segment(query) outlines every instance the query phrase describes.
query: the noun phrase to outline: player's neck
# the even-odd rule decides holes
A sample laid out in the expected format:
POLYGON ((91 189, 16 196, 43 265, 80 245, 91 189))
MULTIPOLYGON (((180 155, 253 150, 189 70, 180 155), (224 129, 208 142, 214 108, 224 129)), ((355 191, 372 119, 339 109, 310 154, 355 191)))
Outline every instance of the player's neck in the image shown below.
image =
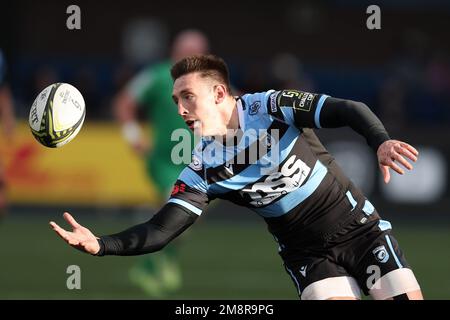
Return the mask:
POLYGON ((232 96, 228 96, 226 101, 224 112, 222 116, 225 125, 226 131, 223 135, 223 140, 224 144, 227 140, 233 139, 237 131, 240 127, 239 123, 239 119, 236 100, 232 96))
POLYGON ((227 113, 224 120, 226 125, 227 131, 231 130, 235 130, 239 129, 240 125, 239 124, 239 119, 237 107, 237 102, 234 97, 230 96, 227 99, 227 105, 226 107, 227 113))

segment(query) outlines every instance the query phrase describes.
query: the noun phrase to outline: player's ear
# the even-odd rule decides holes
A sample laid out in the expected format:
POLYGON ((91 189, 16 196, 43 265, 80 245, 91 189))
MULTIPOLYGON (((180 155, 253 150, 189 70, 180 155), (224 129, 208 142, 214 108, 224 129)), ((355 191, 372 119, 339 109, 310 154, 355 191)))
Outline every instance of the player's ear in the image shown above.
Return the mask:
POLYGON ((214 86, 214 91, 215 103, 218 104, 222 103, 224 100, 226 96, 227 92, 225 86, 222 84, 218 84, 214 86))

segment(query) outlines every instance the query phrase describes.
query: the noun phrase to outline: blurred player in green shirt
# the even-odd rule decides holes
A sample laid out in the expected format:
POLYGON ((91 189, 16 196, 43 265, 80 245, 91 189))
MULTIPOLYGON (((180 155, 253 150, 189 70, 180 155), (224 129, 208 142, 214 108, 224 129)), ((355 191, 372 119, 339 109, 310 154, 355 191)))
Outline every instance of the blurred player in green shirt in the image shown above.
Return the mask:
MULTIPOLYGON (((171 136, 173 131, 180 128, 187 128, 182 118, 178 116, 176 106, 171 98, 173 83, 170 73, 171 64, 189 55, 204 54, 208 52, 209 46, 206 36, 197 30, 186 30, 181 32, 176 36, 172 45, 170 59, 148 67, 135 76, 125 88, 119 93, 114 102, 115 115, 122 125, 124 137, 136 152, 145 158, 147 173, 159 193, 158 198, 160 203, 154 204, 158 206, 167 200, 174 183, 185 164, 175 165, 171 158, 171 150, 179 141, 171 141, 171 136), (150 143, 137 121, 138 108, 143 108, 152 132, 150 143)), ((140 263, 131 269, 130 274, 131 280, 142 288, 150 295, 154 297, 162 297, 169 293, 177 290, 181 285, 181 277, 180 270, 177 264, 174 245, 157 254, 144 257, 140 263)))

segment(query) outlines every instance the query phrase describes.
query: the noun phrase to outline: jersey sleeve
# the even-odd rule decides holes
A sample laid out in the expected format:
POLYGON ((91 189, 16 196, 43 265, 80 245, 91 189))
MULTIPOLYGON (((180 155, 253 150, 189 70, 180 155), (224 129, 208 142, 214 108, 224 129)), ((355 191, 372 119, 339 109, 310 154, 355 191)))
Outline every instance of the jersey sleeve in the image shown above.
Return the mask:
POLYGON ((140 104, 144 103, 145 98, 149 94, 153 87, 154 83, 154 76, 153 72, 149 67, 136 75, 129 83, 126 88, 127 92, 140 104))
POLYGON ((199 170, 191 165, 183 170, 175 183, 170 197, 167 202, 177 204, 199 216, 209 203, 210 199, 208 192, 206 183, 202 177, 203 170, 199 170))
POLYGON ((280 91, 275 91, 270 94, 267 103, 268 113, 272 116, 294 126, 301 128, 321 128, 320 117, 321 110, 328 96, 323 94, 312 93, 296 90, 282 90, 280 91))

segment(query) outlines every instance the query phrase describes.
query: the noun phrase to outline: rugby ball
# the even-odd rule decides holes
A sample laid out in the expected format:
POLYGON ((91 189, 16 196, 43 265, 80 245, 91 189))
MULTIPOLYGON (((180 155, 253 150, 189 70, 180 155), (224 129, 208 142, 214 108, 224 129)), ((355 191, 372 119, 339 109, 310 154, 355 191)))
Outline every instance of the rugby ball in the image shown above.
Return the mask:
POLYGON ((77 88, 67 83, 56 83, 47 87, 41 91, 34 101, 31 107, 29 117, 29 125, 33 135, 42 145, 52 148, 57 148, 62 146, 74 139, 82 127, 86 114, 84 98, 77 88))

